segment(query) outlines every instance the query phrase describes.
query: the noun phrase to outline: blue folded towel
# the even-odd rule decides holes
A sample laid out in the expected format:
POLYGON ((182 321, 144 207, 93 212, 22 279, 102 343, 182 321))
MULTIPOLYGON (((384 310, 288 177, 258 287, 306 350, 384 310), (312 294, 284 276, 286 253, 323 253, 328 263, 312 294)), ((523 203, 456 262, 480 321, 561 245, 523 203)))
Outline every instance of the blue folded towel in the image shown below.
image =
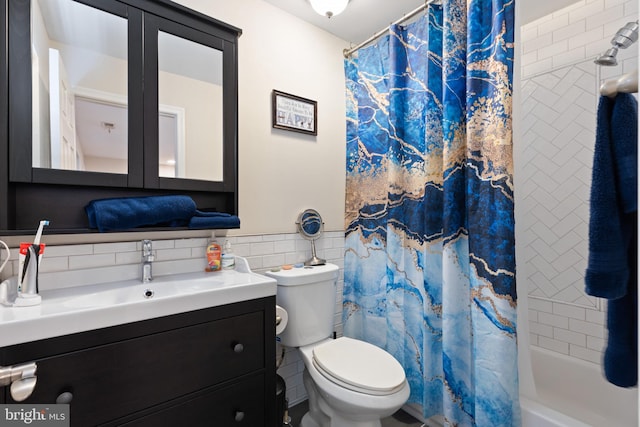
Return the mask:
POLYGON ((196 214, 189 220, 189 228, 196 229, 212 229, 235 228, 240 228, 240 219, 235 215, 231 215, 227 213, 213 212, 208 212, 196 211, 196 214))
POLYGON ((124 230, 141 226, 160 225, 168 223, 187 225, 196 212, 196 204, 189 196, 171 195, 169 196, 160 196, 138 197, 104 199, 91 201, 85 208, 91 228, 96 228, 101 232, 113 230, 124 230))

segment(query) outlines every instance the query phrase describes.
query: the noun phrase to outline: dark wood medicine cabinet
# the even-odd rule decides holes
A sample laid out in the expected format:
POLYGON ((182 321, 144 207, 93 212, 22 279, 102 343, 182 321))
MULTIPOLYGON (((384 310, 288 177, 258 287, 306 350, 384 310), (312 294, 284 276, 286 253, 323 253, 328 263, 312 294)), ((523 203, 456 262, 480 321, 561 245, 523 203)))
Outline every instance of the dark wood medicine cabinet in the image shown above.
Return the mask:
POLYGON ((191 196, 199 209, 238 214, 238 187, 237 43, 242 30, 167 0, 1 0, 0 80, 3 94, 0 100, 0 234, 17 235, 34 230, 41 218, 50 220, 49 232, 62 234, 91 232, 84 208, 90 200, 113 197, 183 194, 191 196))

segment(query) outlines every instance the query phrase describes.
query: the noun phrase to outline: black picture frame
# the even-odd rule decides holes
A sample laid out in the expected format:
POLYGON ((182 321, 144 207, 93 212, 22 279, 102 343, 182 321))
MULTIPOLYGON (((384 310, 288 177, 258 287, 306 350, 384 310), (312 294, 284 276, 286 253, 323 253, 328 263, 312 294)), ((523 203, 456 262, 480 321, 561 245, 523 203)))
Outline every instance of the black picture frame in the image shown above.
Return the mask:
POLYGON ((316 136, 317 134, 317 102, 312 100, 290 94, 276 90, 272 90, 272 127, 278 129, 286 130, 316 136))

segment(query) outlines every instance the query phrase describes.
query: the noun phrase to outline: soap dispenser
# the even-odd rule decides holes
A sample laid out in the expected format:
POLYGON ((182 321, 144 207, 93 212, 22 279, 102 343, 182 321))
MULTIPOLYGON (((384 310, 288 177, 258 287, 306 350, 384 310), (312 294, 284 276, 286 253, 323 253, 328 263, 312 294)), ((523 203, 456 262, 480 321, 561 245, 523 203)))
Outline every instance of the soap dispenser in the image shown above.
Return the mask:
POLYGON ((220 271, 222 267, 221 263, 221 259, 222 247, 218 243, 215 236, 215 230, 212 234, 211 239, 206 249, 207 266, 205 271, 210 272, 220 271))
POLYGON ((231 244, 229 240, 225 240, 222 251, 221 260, 222 270, 230 270, 235 269, 235 256, 231 248, 231 244))

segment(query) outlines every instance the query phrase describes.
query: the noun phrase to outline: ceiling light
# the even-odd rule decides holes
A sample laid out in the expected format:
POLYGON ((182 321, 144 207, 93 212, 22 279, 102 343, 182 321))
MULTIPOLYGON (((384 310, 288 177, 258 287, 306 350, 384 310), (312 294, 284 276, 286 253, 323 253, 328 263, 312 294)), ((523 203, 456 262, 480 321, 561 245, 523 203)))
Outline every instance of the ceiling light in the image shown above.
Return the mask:
POLYGON ((328 18, 335 16, 343 12, 348 4, 349 0, 310 0, 311 5, 314 10, 319 14, 328 18))

